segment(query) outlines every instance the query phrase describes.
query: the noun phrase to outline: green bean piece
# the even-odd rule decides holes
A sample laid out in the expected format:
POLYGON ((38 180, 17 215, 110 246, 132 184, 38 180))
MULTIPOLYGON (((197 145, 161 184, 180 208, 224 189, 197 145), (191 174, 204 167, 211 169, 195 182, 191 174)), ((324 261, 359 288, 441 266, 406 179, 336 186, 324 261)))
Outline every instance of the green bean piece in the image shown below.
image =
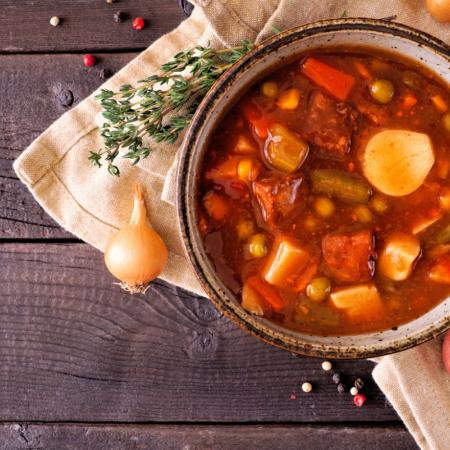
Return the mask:
POLYGON ((312 187, 314 192, 328 195, 349 203, 362 203, 367 204, 372 193, 370 185, 362 178, 358 176, 352 175, 342 171, 334 169, 314 169, 311 174, 312 187))
POLYGON ((407 86, 413 89, 417 90, 421 89, 422 85, 421 77, 416 73, 411 71, 405 71, 403 74, 403 83, 407 86))
MULTIPOLYGON (((428 232, 428 229, 424 237, 423 237, 427 245, 432 246, 450 243, 450 223, 447 223, 444 227, 437 230, 437 226, 432 226, 428 232)), ((438 226, 440 225, 438 221, 438 226)))

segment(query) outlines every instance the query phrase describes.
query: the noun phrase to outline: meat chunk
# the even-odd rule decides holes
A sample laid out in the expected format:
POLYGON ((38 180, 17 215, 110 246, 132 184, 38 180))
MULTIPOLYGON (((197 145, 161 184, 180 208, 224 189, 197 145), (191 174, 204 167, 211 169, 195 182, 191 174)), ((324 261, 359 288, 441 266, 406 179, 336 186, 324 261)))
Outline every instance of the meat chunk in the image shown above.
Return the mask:
POLYGON ((374 272, 375 266, 374 258, 375 258, 373 234, 371 230, 366 229, 352 232, 336 232, 325 235, 322 240, 322 253, 328 269, 331 275, 339 282, 350 282, 352 283, 369 281, 372 277, 374 272))
POLYGON ((352 134, 356 127, 357 112, 347 104, 342 102, 338 102, 317 90, 310 95, 307 116, 302 128, 304 137, 319 148, 323 156, 332 159, 343 160, 350 149, 352 134))
POLYGON ((284 218, 289 214, 295 210, 301 211, 301 205, 300 198, 304 196, 300 193, 307 191, 306 185, 302 177, 295 176, 281 177, 274 176, 253 182, 253 192, 261 211, 262 220, 270 227, 274 226, 279 220, 284 218))

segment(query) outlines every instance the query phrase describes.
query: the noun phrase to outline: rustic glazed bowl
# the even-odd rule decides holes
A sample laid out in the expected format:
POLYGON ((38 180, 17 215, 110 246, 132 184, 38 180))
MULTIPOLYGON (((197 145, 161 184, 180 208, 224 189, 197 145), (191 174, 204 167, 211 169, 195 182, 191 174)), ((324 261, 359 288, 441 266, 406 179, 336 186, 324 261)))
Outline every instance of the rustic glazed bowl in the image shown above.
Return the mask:
POLYGON ((304 52, 324 48, 366 46, 399 54, 423 65, 450 85, 450 50, 447 45, 431 36, 405 26, 383 21, 364 19, 341 19, 318 22, 283 32, 268 40, 241 59, 219 79, 208 93, 195 114, 184 141, 178 174, 178 208, 181 231, 187 255, 205 291, 217 308, 240 326, 256 336, 271 344, 298 354, 341 359, 374 357, 410 348, 434 337, 450 327, 449 298, 424 315, 415 320, 390 330, 347 336, 320 336, 289 330, 267 320, 247 313, 240 305, 238 300, 219 278, 205 252, 197 226, 197 207, 199 170, 206 153, 209 139, 221 119, 230 109, 243 91, 264 75, 298 57, 304 52))

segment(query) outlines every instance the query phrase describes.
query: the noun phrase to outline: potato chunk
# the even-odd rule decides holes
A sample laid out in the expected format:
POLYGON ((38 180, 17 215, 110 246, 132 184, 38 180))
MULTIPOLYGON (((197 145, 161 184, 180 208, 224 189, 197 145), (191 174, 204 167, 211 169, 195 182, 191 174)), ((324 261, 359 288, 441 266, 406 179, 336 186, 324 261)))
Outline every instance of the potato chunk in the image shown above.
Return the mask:
POLYGON ((241 304, 244 309, 248 312, 255 315, 262 316, 264 315, 264 311, 262 306, 263 300, 259 294, 248 284, 250 283, 245 283, 243 287, 241 299, 242 299, 241 304))
POLYGON ((399 232, 394 232, 387 237, 383 248, 379 256, 378 263, 378 268, 383 275, 395 281, 402 281, 407 279, 413 270, 414 264, 421 252, 421 248, 419 240, 415 237, 407 233, 399 232))
POLYGON ((383 305, 380 295, 375 285, 370 283, 371 284, 362 284, 336 289, 330 295, 330 301, 336 308, 344 311, 351 318, 356 320, 361 318, 368 319, 375 317, 382 313, 383 305))
POLYGON ((437 260, 429 272, 429 277, 432 281, 443 284, 450 284, 450 255, 446 254, 438 258, 437 260))
POLYGON ((382 193, 392 196, 404 196, 410 194, 420 187, 434 164, 435 160, 432 144, 428 135, 405 130, 388 130, 377 133, 370 139, 365 149, 362 166, 365 175, 371 184, 382 193))
POLYGON ((269 283, 278 287, 286 287, 286 285, 295 281, 295 280, 305 268, 310 258, 309 252, 299 242, 294 239, 286 237, 280 237, 275 241, 271 252, 267 261, 262 270, 262 277, 269 283))

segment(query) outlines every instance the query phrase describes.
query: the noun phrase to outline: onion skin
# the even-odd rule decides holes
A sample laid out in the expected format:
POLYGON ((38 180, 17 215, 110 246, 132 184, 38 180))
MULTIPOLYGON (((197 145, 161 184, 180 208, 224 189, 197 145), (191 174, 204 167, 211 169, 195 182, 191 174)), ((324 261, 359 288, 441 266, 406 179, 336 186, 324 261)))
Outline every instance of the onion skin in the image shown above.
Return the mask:
POLYGON ((450 0, 426 0, 426 6, 429 12, 433 17, 435 19, 440 22, 450 22, 450 0))
POLYGON ((116 233, 109 242, 105 251, 105 263, 109 271, 122 282, 122 287, 132 293, 145 291, 149 282, 156 278, 162 271, 168 259, 168 250, 160 236, 148 224, 146 216, 147 212, 143 197, 142 189, 138 184, 135 189, 134 206, 129 223, 116 233))
POLYGON ((447 332, 444 339, 442 351, 442 357, 444 365, 448 373, 450 374, 450 331, 447 331, 447 332))

